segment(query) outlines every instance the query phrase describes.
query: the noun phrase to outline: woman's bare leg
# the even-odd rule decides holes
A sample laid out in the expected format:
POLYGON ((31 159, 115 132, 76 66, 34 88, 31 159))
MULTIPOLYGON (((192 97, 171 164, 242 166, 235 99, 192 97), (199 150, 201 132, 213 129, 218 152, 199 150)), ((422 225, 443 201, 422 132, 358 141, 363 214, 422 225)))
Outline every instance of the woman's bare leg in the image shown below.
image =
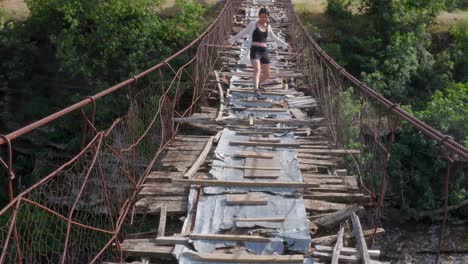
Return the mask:
POLYGON ((257 91, 259 86, 260 80, 261 67, 260 60, 256 59, 252 59, 251 62, 253 69, 253 74, 254 90, 257 91))
POLYGON ((261 84, 270 77, 270 64, 261 64, 261 76, 259 80, 259 84, 261 84))

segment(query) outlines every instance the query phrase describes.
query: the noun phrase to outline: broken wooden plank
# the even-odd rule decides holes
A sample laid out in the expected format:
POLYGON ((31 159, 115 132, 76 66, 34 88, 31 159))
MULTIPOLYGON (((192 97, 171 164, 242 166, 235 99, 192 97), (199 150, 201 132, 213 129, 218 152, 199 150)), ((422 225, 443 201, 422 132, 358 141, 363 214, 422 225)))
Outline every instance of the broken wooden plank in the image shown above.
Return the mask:
POLYGON ((353 212, 351 215, 351 219, 353 224, 353 230, 355 235, 358 248, 360 255, 363 264, 370 264, 371 260, 368 251, 366 242, 358 216, 353 212))
POLYGON ((332 258, 331 264, 338 264, 338 262, 343 245, 343 238, 344 228, 345 227, 341 226, 337 236, 337 241, 333 249, 332 258))
POLYGON ((260 236, 248 235, 241 235, 221 234, 191 234, 189 239, 196 240, 216 240, 231 241, 252 242, 269 242, 272 241, 268 238, 260 236))
POLYGON ((168 203, 164 202, 161 207, 159 223, 157 236, 159 237, 164 236, 165 232, 166 225, 167 211, 167 204, 168 203))
POLYGON ((201 164, 206 158, 211 149, 211 148, 213 144, 214 136, 211 136, 205 145, 204 148, 197 159, 196 160, 191 167, 184 175, 185 178, 192 178, 192 177, 198 170, 201 164))
POLYGON ((295 118, 298 119, 306 119, 307 117, 307 115, 303 113, 300 109, 295 108, 291 108, 290 111, 295 118))
MULTIPOLYGON (((328 236, 320 237, 312 239, 311 242, 315 245, 328 245, 328 246, 332 244, 336 241, 337 237, 337 235, 330 235, 328 236)), ((374 229, 364 230, 363 233, 365 237, 371 237, 374 233, 375 230, 375 235, 380 235, 385 233, 383 232, 385 232, 383 228, 377 228, 377 230, 374 229)), ((348 240, 350 239, 354 239, 354 232, 350 233, 348 233, 344 235, 344 239, 348 240)))
POLYGON ((294 182, 283 182, 261 181, 236 181, 214 180, 203 180, 199 179, 195 180, 185 179, 174 179, 172 184, 187 185, 198 185, 207 186, 230 187, 265 187, 288 188, 298 188, 317 187, 320 185, 316 183, 294 182))

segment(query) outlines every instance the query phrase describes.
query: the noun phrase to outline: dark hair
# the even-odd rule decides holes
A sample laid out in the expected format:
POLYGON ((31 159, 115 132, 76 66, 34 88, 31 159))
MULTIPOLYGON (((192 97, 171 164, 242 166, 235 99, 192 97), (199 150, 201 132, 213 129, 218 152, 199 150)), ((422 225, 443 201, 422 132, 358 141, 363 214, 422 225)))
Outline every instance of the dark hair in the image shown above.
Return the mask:
POLYGON ((265 14, 269 15, 269 10, 267 8, 263 7, 259 10, 259 17, 261 14, 265 14))

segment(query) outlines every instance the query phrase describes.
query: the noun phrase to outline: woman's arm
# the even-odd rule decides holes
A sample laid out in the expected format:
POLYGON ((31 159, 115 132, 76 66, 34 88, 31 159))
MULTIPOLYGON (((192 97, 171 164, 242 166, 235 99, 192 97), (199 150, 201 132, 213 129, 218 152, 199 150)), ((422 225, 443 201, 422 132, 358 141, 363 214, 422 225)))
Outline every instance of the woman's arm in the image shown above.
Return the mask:
POLYGON ((269 24, 268 26, 268 30, 269 34, 274 41, 279 45, 285 47, 283 48, 288 48, 289 46, 289 44, 288 44, 275 35, 273 31, 271 26, 269 24))
POLYGON ((245 35, 249 33, 252 33, 254 29, 256 21, 251 21, 248 26, 241 31, 239 33, 232 37, 228 39, 229 43, 232 44, 239 39, 245 35))

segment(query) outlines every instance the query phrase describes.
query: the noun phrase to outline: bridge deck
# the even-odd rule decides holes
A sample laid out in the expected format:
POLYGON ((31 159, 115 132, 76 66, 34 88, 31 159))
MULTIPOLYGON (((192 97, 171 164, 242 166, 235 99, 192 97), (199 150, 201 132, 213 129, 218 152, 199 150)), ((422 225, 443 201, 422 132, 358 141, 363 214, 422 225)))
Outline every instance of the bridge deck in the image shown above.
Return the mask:
MULTIPOLYGON (((340 225, 347 221, 351 224, 350 216, 361 211, 368 198, 360 192, 354 176, 348 175, 344 165, 344 156, 356 154, 360 151, 336 149, 328 133, 327 125, 320 112, 317 100, 310 95, 303 94, 303 75, 295 62, 294 53, 278 49, 269 52, 272 59, 272 72, 261 99, 254 97, 252 89, 251 67, 239 67, 239 58, 246 55, 246 48, 242 44, 219 50, 222 68, 213 73, 212 85, 220 103, 220 108, 201 107, 202 111, 187 119, 177 121, 196 129, 200 135, 178 135, 161 162, 161 169, 150 174, 141 191, 136 207, 136 213, 160 214, 159 231, 150 233, 144 238, 128 238, 120 246, 128 256, 149 258, 174 257, 181 263, 328 263, 334 258, 344 262, 368 262, 380 255, 378 250, 367 250, 364 237, 372 235, 375 230, 361 230, 358 219, 353 216, 354 233, 338 232, 340 225), (177 232, 165 232, 166 220, 174 216, 186 215, 177 232), (357 239, 356 248, 343 247, 339 241, 357 239)), ((267 6, 270 1, 253 1, 244 1, 236 20, 240 25, 233 28, 233 33, 237 32, 258 14, 259 4, 267 6)), ((279 2, 269 7, 273 30, 283 37, 288 34, 287 19, 279 2)), ((384 230, 378 229, 375 233, 380 234, 384 230)))

